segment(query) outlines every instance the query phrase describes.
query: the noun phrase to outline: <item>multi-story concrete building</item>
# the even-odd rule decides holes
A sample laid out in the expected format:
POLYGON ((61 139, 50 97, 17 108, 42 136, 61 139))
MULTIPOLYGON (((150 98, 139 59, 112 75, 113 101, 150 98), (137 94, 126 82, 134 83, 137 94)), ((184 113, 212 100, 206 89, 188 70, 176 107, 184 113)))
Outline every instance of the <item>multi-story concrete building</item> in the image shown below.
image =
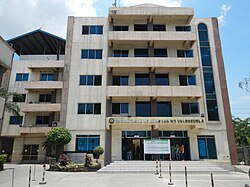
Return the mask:
MULTIPOLYGON (((217 19, 215 18, 194 18, 193 8, 173 8, 147 4, 128 7, 114 7, 110 8, 108 17, 68 17, 67 38, 65 61, 63 94, 60 120, 60 124, 66 126, 72 133, 73 139, 66 147, 66 151, 79 153, 84 152, 90 152, 98 145, 105 147, 105 162, 130 159, 137 160, 145 159, 150 160, 155 158, 151 155, 144 155, 143 139, 170 139, 173 146, 184 144, 185 152, 185 159, 192 160, 211 159, 223 162, 236 163, 237 156, 234 141, 234 137, 222 54, 217 19)), ((169 155, 161 155, 161 159, 169 159, 169 155)))
MULTIPOLYGON (((72 153, 81 155, 86 152, 91 153, 96 146, 100 145, 106 150, 102 158, 107 163, 116 160, 154 160, 158 155, 144 154, 144 140, 151 139, 169 139, 172 147, 184 145, 184 156, 186 160, 212 159, 221 162, 236 163, 237 160, 229 102, 217 20, 216 18, 194 18, 193 8, 173 8, 147 4, 129 7, 114 7, 110 8, 108 17, 68 17, 66 47, 64 40, 40 30, 15 38, 9 41, 20 56, 20 61, 14 63, 10 81, 9 90, 27 95, 21 104, 22 120, 13 118, 9 113, 5 117, 1 137, 11 137, 8 143, 12 148, 8 151, 12 156, 12 161, 43 160, 46 152, 42 149, 42 142, 53 121, 59 121, 60 126, 64 126, 72 132, 72 140, 65 148, 66 153, 72 153)), ((170 155, 159 155, 163 159, 170 159, 170 155)))
POLYGON ((9 155, 12 162, 29 162, 44 161, 45 157, 45 150, 42 149, 42 143, 45 139, 47 132, 54 126, 58 125, 60 116, 61 101, 63 82, 62 82, 64 63, 65 40, 63 39, 41 30, 36 30, 6 41, 15 49, 15 51, 20 58, 18 61, 14 61, 13 64, 10 78, 9 91, 22 94, 23 98, 17 98, 13 97, 12 100, 20 105, 21 112, 21 116, 19 117, 7 112, 5 112, 3 123, 3 127, 1 131, 1 137, 2 141, 1 152, 6 153, 9 155))

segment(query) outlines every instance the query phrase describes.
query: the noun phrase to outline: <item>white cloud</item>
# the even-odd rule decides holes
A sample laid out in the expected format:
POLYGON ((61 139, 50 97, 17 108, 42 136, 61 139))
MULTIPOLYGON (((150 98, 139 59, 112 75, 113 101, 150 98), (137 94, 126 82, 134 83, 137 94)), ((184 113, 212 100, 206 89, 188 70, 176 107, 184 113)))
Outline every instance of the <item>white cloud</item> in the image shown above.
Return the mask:
POLYGON ((155 1, 149 0, 123 0, 122 3, 123 6, 129 6, 136 5, 140 4, 151 3, 164 6, 171 7, 180 7, 182 3, 182 0, 153 0, 155 1))
POLYGON ((94 4, 97 0, 0 0, 0 21, 1 25, 0 30, 0 34, 4 39, 8 39, 28 32, 36 29, 40 28, 51 33, 59 36, 65 38, 66 34, 67 19, 69 15, 76 16, 86 16, 93 17, 97 15, 94 4))
POLYGON ((250 96, 248 95, 239 97, 236 98, 231 100, 231 104, 235 104, 233 105, 240 104, 250 104, 250 96))
POLYGON ((220 11, 221 14, 218 18, 220 24, 223 26, 226 24, 226 18, 227 14, 231 9, 232 8, 231 5, 227 4, 223 4, 220 9, 221 13, 220 11))

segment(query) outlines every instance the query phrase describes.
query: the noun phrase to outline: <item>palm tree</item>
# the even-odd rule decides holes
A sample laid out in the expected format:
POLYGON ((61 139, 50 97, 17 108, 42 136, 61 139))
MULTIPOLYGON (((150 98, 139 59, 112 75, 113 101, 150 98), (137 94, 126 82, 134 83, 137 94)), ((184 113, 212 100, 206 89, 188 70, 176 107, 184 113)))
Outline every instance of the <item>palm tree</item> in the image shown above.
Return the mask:
MULTIPOLYGON (((11 101, 12 96, 13 97, 20 98, 20 100, 23 96, 22 95, 15 92, 9 92, 5 89, 4 88, 0 88, 0 97, 4 99, 4 110, 6 110, 11 113, 12 113, 17 116, 20 116, 20 109, 19 105, 15 102, 11 101)), ((0 116, 0 118, 2 117, 4 116, 0 116)))

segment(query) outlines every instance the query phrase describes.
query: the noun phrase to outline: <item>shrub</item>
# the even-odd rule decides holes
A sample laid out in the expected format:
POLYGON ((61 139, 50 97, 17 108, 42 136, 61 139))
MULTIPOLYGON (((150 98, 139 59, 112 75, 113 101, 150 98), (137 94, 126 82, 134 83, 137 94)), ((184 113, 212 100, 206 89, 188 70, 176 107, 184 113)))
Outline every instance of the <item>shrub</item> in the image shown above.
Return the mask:
POLYGON ((0 163, 5 163, 7 160, 7 154, 1 154, 0 157, 0 163))
POLYGON ((99 146, 95 147, 95 149, 93 150, 93 154, 96 159, 99 159, 100 155, 102 155, 104 153, 104 149, 100 146, 99 146))

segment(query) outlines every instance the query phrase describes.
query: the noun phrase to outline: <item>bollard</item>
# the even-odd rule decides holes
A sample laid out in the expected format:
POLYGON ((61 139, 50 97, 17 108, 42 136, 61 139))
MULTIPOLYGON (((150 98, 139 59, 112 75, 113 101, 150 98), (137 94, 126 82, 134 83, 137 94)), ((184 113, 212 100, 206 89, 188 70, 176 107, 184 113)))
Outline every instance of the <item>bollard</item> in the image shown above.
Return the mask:
POLYGON ((12 168, 12 187, 14 187, 14 178, 15 174, 14 176, 15 170, 15 168, 12 168))
POLYGON ((28 187, 32 186, 31 185, 31 167, 30 165, 29 174, 29 182, 28 187))
POLYGON ((160 175, 159 178, 163 178, 162 174, 161 165, 161 159, 159 162, 160 171, 160 175))
POLYGON ((36 181, 35 177, 36 169, 36 163, 34 166, 33 177, 32 181, 36 181))
POLYGON ((214 187, 214 184, 213 173, 211 173, 211 183, 212 187, 214 187))
POLYGON ((157 175, 159 174, 158 169, 158 160, 156 160, 156 170, 154 174, 157 175))
POLYGON ((187 174, 187 168, 185 166, 185 181, 186 187, 188 187, 187 174))
POLYGON ((45 169, 46 165, 44 163, 43 166, 43 172, 42 181, 38 183, 41 185, 48 183, 45 181, 45 171, 46 167, 45 169))
POLYGON ((169 181, 168 185, 173 185, 174 183, 172 181, 171 168, 171 163, 169 163, 169 168, 170 182, 169 181))

